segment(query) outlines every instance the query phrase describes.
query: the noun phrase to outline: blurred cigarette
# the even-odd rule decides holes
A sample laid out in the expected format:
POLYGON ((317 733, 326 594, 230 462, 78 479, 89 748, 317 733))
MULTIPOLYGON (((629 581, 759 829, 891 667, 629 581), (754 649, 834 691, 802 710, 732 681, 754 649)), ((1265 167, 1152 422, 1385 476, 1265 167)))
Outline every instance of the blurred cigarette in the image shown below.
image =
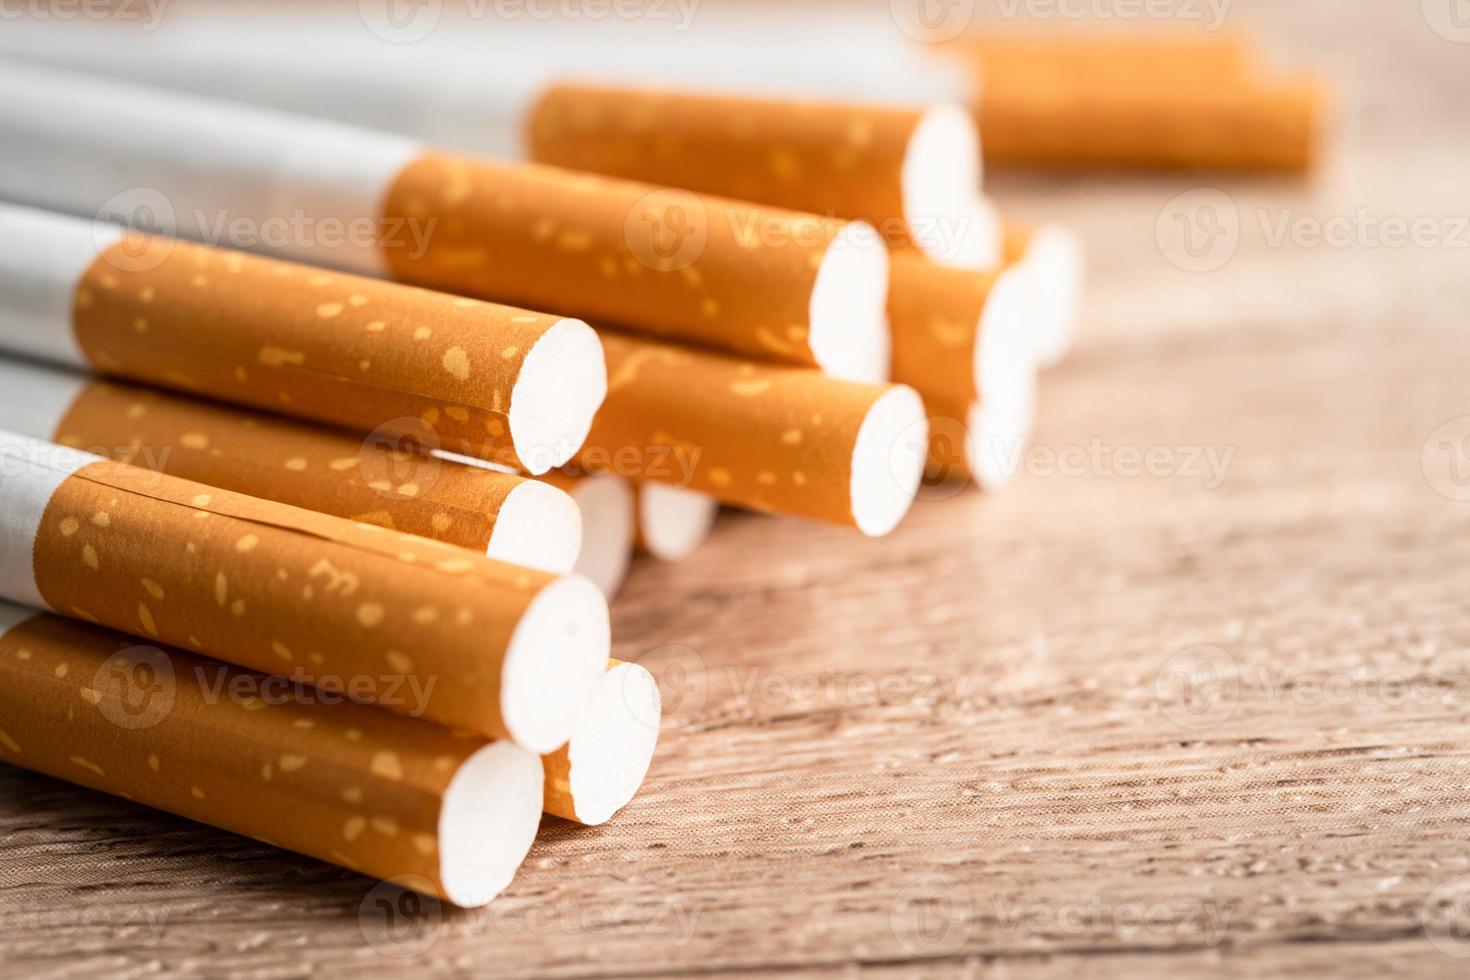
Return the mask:
MULTIPOLYGON (((178 235, 227 242, 471 295, 614 323, 778 362, 818 366, 837 376, 867 380, 886 378, 888 358, 883 316, 887 253, 872 226, 775 209, 759 209, 712 197, 528 164, 503 164, 434 151, 398 136, 47 69, 0 65, 0 85, 28 96, 0 102, 0 135, 10 149, 0 161, 0 195, 90 217, 104 211, 138 222, 167 210, 178 235), (281 241, 260 232, 304 215, 308 228, 281 241), (342 227, 361 229, 361 235, 325 235, 342 227)), ((467 371, 462 353, 443 349, 440 370, 458 378, 467 371)), ((351 297, 334 291, 323 301, 346 304, 351 297)))
POLYGON ((11 350, 173 388, 368 431, 391 419, 401 427, 430 427, 442 443, 536 473, 562 463, 578 448, 606 387, 602 353, 595 334, 583 322, 167 238, 126 235, 115 227, 30 209, 0 206, 0 282, 10 287, 0 297, 0 344, 11 350))
POLYGON ((543 766, 537 756, 511 744, 458 735, 433 724, 341 700, 310 696, 265 677, 173 648, 147 644, 97 626, 0 602, 0 760, 171 812, 377 877, 421 879, 426 889, 460 906, 482 906, 506 887, 532 844, 542 808, 543 766))
POLYGON ((1217 32, 1080 30, 1073 32, 1058 31, 994 32, 957 38, 948 46, 978 68, 983 89, 994 92, 1026 91, 1053 85, 1086 86, 1113 88, 1165 82, 1210 86, 1240 80, 1262 70, 1249 37, 1243 33, 1217 32))
POLYGON ((34 364, 0 359, 0 429, 92 452, 220 488, 433 539, 478 551, 498 560, 555 573, 571 572, 580 547, 581 521, 576 504, 563 493, 537 480, 405 451, 394 438, 382 432, 367 436, 171 394, 143 386, 99 380, 34 364))
POLYGON ((998 257, 998 228, 976 220, 986 212, 976 206, 981 180, 979 138, 972 117, 959 105, 948 104, 919 109, 864 104, 708 94, 607 85, 559 84, 545 91, 529 112, 526 127, 530 156, 539 162, 832 216, 866 220, 876 227, 891 247, 915 246, 933 259, 976 269, 994 265, 998 257))
POLYGON ((854 526, 872 537, 888 533, 909 509, 922 473, 927 436, 922 403, 913 389, 903 385, 874 385, 842 380, 808 369, 750 363, 709 353, 613 334, 602 334, 609 367, 609 395, 597 417, 578 463, 590 470, 606 469, 697 491, 735 505, 854 526))
POLYGON ((986 404, 976 403, 961 407, 950 407, 934 402, 925 404, 929 414, 930 436, 924 476, 931 481, 970 479, 985 492, 1000 492, 1011 485, 1022 464, 1029 442, 1035 414, 1035 384, 1017 390, 1009 397, 986 404))
POLYGON ((1053 367, 1064 359, 1073 346, 1082 308, 1086 260, 1081 238, 1069 227, 1054 222, 1033 226, 1011 223, 1006 225, 1004 232, 1004 260, 1007 265, 1020 265, 1036 280, 1037 288, 1031 292, 1036 303, 1031 334, 1035 341, 1034 356, 1039 368, 1053 367))
POLYGON ((449 545, 234 493, 9 433, 0 433, 0 543, 0 598, 51 610, 315 685, 352 686, 354 698, 494 737, 505 737, 538 754, 564 743, 606 660, 609 642, 606 601, 591 582, 505 564, 449 545))
POLYGON ((544 810, 549 813, 587 825, 603 824, 632 798, 646 776, 656 744, 661 713, 659 689, 652 675, 641 666, 609 659, 608 667, 566 746, 544 756, 544 810))
POLYGON ((1112 89, 1085 85, 1040 87, 1023 91, 983 92, 978 111, 987 160, 1011 164, 1065 168, 1138 168, 1308 172, 1319 162, 1328 138, 1330 103, 1327 88, 1319 78, 1302 76, 1278 80, 1262 79, 1211 87, 1176 85, 1170 81, 1112 89))
POLYGON ((560 471, 554 471, 539 478, 547 485, 569 494, 580 510, 583 532, 581 549, 573 570, 594 582, 609 600, 619 591, 629 569, 635 540, 636 521, 633 488, 627 479, 613 474, 576 474, 560 471))
POLYGON ((681 561, 690 556, 709 536, 719 509, 719 501, 710 495, 679 487, 653 482, 639 482, 635 487, 637 506, 637 548, 660 560, 670 562, 681 561))

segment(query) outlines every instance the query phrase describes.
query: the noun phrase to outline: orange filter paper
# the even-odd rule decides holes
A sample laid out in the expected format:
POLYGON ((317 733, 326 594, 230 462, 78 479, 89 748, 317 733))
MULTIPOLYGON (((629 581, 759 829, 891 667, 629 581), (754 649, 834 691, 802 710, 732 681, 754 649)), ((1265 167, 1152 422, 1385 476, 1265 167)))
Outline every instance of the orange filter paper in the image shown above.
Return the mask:
POLYGON ((812 370, 758 364, 604 332, 609 371, 609 395, 595 420, 581 459, 588 469, 609 469, 621 475, 681 485, 739 506, 851 525, 855 523, 852 494, 854 449, 861 425, 877 401, 896 387, 842 381, 812 370))
MULTIPOLYGON (((0 760, 119 796, 379 877, 410 875, 444 898, 465 902, 466 896, 445 884, 438 826, 450 782, 469 758, 487 747, 484 739, 461 737, 433 724, 342 701, 326 702, 272 687, 264 677, 171 648, 141 645, 132 637, 57 616, 38 614, 0 635, 0 760)), ((523 842, 504 842, 507 847, 529 848, 530 832, 523 842)), ((538 767, 533 755, 522 764, 538 767)))
POLYGON ((57 427, 53 441, 220 488, 441 541, 482 552, 488 547, 499 511, 510 493, 529 479, 404 451, 392 436, 363 437, 337 429, 294 422, 264 413, 249 412, 129 384, 93 381, 77 397, 57 427))
POLYGON ((526 124, 531 155, 540 162, 670 186, 682 186, 742 200, 756 201, 812 213, 864 219, 874 224, 892 245, 907 244, 912 238, 905 224, 902 173, 909 142, 924 115, 917 109, 790 100, 736 97, 561 83, 547 90, 532 109, 526 124))
POLYGON ((957 39, 949 45, 977 67, 984 90, 1003 94, 1061 84, 1115 89, 1163 84, 1210 86, 1242 80, 1259 69, 1248 37, 1235 33, 1117 32, 1089 32, 1074 33, 1003 33, 957 39))
MULTIPOLYGON (((366 431, 377 429, 411 430, 429 422, 445 448, 540 472, 550 464, 513 445, 508 422, 512 392, 530 348, 562 318, 187 242, 131 236, 109 247, 85 273, 76 291, 73 316, 77 339, 88 360, 101 370, 139 380, 366 431)), ((569 456, 574 447, 530 447, 538 454, 569 456)))
POLYGON ((548 309, 774 361, 811 366, 819 362, 809 343, 810 305, 819 266, 844 227, 843 223, 775 209, 758 210, 718 198, 544 166, 492 162, 432 153, 413 161, 393 182, 386 205, 386 217, 438 222, 422 256, 405 249, 385 249, 384 256, 396 278, 428 286, 548 309))
POLYGON ((1315 165, 1324 136, 1327 100, 1324 87, 1315 79, 1299 79, 1272 84, 1246 85, 1206 91, 1168 88, 1127 92, 1045 89, 982 98, 980 121, 988 157, 1012 163, 1054 166, 1201 168, 1302 172, 1315 165))
MULTIPOLYGON (((445 544, 278 504, 103 459, 84 467, 61 483, 45 508, 34 546, 34 576, 40 596, 56 611, 320 687, 355 685, 354 697, 405 712, 410 701, 421 704, 424 717, 493 737, 512 737, 538 752, 553 745, 528 744, 511 729, 502 711, 502 683, 513 633, 538 593, 570 580, 492 560, 445 544), (406 690, 423 696, 405 700, 406 690)), ((587 660, 597 645, 568 622, 564 646, 578 645, 567 664, 587 660)), ((564 665, 564 684, 589 686, 596 680, 564 665)))
POLYGON ((888 311, 893 338, 893 381, 911 385, 928 401, 950 406, 965 406, 977 400, 975 354, 981 318, 992 289, 1002 271, 978 272, 944 267, 913 254, 894 255, 891 263, 888 311))

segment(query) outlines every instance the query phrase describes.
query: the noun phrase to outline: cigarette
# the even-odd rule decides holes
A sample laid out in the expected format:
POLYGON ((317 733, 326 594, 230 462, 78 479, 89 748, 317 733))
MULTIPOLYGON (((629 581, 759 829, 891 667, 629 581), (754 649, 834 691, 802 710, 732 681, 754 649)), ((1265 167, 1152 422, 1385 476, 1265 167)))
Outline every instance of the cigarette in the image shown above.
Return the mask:
POLYGON ((637 665, 609 659, 608 668, 567 744, 542 758, 545 771, 544 811, 588 826, 604 823, 633 797, 646 775, 656 746, 661 710, 659 690, 651 673, 637 665))
POLYGON ((1324 154, 1329 134, 1330 100, 1326 84, 1314 76, 1262 79, 1211 87, 1178 86, 1167 83, 1109 88, 1084 85, 1039 87, 1025 91, 983 90, 978 111, 988 162, 1059 168, 1115 168, 1202 169, 1304 173, 1313 169, 1324 154))
POLYGON ((950 269, 913 255, 893 255, 888 311, 893 338, 894 381, 912 386, 932 405, 963 406, 1006 398, 1034 384, 1035 333, 1051 282, 1039 280, 1031 266, 1014 265, 986 272, 950 269))
POLYGON ((427 426, 446 445, 538 473, 566 461, 580 444, 606 387, 602 353, 594 331, 579 321, 167 238, 127 235, 115 227, 25 208, 0 207, 0 280, 16 286, 0 297, 0 345, 12 351, 180 390, 366 431, 386 427, 417 430, 427 426))
POLYGON ((989 91, 1025 91, 1041 86, 1062 84, 1111 88, 1165 83, 1210 85, 1240 80, 1266 70, 1258 61, 1250 38, 1243 33, 1149 32, 1082 32, 1074 33, 1040 32, 994 32, 955 39, 949 46, 978 69, 982 86, 989 91))
POLYGON ((676 562, 688 558, 709 536, 719 509, 719 501, 710 495, 680 487, 652 482, 639 482, 635 487, 637 502, 637 549, 661 561, 676 562))
POLYGON ((820 214, 866 220, 877 228, 891 247, 917 246, 931 258, 981 268, 995 263, 999 234, 991 223, 986 237, 971 236, 969 253, 957 255, 952 239, 958 219, 974 215, 981 181, 980 140, 973 120, 958 103, 922 108, 696 93, 685 90, 565 83, 549 87, 528 111, 526 129, 529 156, 538 162, 820 214))
POLYGON ((97 623, 318 687, 351 690, 354 698, 495 738, 508 738, 539 755, 564 743, 607 658, 609 639, 606 601, 593 584, 578 576, 560 577, 500 562, 448 545, 195 483, 12 433, 0 433, 0 598, 97 623))
POLYGON ((97 626, 0 602, 0 760, 173 813, 380 878, 404 878, 461 907, 483 906, 506 887, 531 847, 541 817, 543 770, 539 757, 507 742, 463 737, 431 723, 338 699, 324 699, 179 649, 148 643, 97 626))
POLYGON ((135 32, 119 45, 113 24, 14 19, 0 35, 0 53, 16 60, 48 64, 406 134, 461 151, 504 158, 520 153, 525 116, 541 91, 569 75, 630 82, 651 80, 674 87, 758 87, 769 94, 915 104, 967 99, 972 81, 952 53, 919 45, 889 23, 844 25, 839 41, 828 29, 820 46, 784 20, 775 27, 767 17, 729 19, 716 30, 684 32, 676 46, 654 33, 624 33, 612 45, 572 24, 535 23, 525 35, 503 18, 488 18, 477 33, 468 22, 410 44, 388 45, 355 22, 347 32, 330 23, 282 22, 252 10, 249 15, 170 18, 167 30, 135 32))
POLYGON ((95 379, 34 364, 0 359, 0 429, 76 448, 231 491, 433 539, 477 551, 497 560, 559 574, 571 572, 580 548, 581 520, 577 505, 567 495, 537 480, 423 455, 402 448, 398 440, 382 433, 367 436, 176 395, 144 386, 95 379))
POLYGON ((603 337, 609 367, 609 391, 578 462, 587 470, 607 470, 694 490, 735 505, 852 526, 873 537, 889 533, 907 511, 921 479, 928 438, 919 394, 906 385, 877 385, 841 380, 814 370, 756 363, 606 332, 603 337))
POLYGON ((568 494, 580 509, 583 532, 581 550, 574 566, 574 572, 592 581, 609 600, 619 592, 628 572, 635 544, 636 524, 634 491, 628 480, 611 473, 577 473, 554 471, 539 478, 547 484, 568 494))
MULTIPOLYGON (((473 296, 621 325, 776 362, 819 367, 837 376, 874 381, 887 377, 888 356, 883 317, 887 252, 871 225, 847 222, 530 164, 500 163, 436 151, 402 137, 222 102, 37 68, 0 66, 0 85, 28 95, 0 105, 0 137, 16 150, 0 162, 0 195, 88 216, 119 211, 118 195, 150 187, 180 236, 215 240, 473 296), (261 233, 299 217, 307 229, 281 239, 261 233), (361 233, 330 237, 325 231, 344 227, 361 233)), ((461 381, 481 367, 446 346, 433 361, 440 373, 461 381)), ((136 211, 123 216, 136 223, 148 215, 136 211)), ((334 290, 329 303, 351 301, 334 290)))
POLYGON ((1080 237, 1070 227, 1050 222, 1035 226, 1008 224, 1004 232, 1004 256, 1006 264, 1023 266, 1039 285, 1032 295, 1036 302, 1031 333, 1035 341, 1035 359, 1039 368, 1054 367, 1063 360, 1072 348, 1081 314, 1085 275, 1085 253, 1080 237))

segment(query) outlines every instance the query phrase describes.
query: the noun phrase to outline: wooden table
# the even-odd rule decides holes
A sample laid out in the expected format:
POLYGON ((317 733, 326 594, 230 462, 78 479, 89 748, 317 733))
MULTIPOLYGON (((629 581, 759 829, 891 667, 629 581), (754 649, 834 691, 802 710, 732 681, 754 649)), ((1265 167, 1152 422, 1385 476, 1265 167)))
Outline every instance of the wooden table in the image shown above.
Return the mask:
POLYGON ((1011 493, 924 501, 893 537, 873 543, 841 530, 745 515, 726 516, 709 546, 684 565, 639 565, 615 608, 616 654, 656 669, 670 697, 668 726, 643 794, 606 828, 550 822, 511 889, 488 908, 468 913, 425 903, 385 932, 378 898, 409 914, 404 898, 345 871, 20 770, 0 769, 0 973, 53 976, 348 975, 784 974, 901 976, 927 969, 963 976, 1460 975, 1470 966, 1470 563, 1470 234, 1469 47, 1435 35, 1415 3, 1235 5, 1299 55, 1354 80, 1363 104, 1363 143, 1319 186, 1216 177, 996 178, 995 191, 1019 214, 1072 220, 1090 243, 1094 269, 1085 332, 1073 359, 1046 377, 1036 442, 1011 493), (1239 249, 1220 269, 1187 272, 1157 228, 1200 200, 1199 186, 1221 187, 1238 213, 1239 249), (1390 249, 1368 239, 1393 218, 1431 218, 1438 245, 1390 249), (1312 245, 1294 231, 1336 219, 1356 222, 1345 245, 1312 245))

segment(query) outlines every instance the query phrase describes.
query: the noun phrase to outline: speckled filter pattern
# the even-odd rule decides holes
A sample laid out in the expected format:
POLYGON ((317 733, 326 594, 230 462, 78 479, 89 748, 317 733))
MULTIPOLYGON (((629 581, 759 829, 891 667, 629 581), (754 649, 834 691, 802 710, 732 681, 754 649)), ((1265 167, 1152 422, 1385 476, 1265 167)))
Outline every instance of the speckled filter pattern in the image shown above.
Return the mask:
POLYGON ((254 498, 102 459, 63 481, 45 509, 33 552, 37 590, 52 610, 316 686, 359 686, 361 699, 493 737, 508 737, 499 707, 501 671, 512 632, 537 591, 556 578, 433 541, 254 498))
POLYGON ((923 112, 910 108, 767 99, 559 83, 546 91, 529 113, 526 129, 531 156, 539 162, 669 186, 683 186, 740 200, 759 201, 795 210, 871 221, 894 247, 912 242, 904 217, 902 173, 909 142, 923 112))
POLYGON ((133 637, 62 617, 38 614, 0 635, 0 759, 380 877, 411 874, 431 882, 442 893, 438 852, 438 818, 444 792, 458 767, 486 741, 367 706, 294 696, 220 696, 222 690, 263 691, 261 676, 163 645, 141 644, 133 637))
POLYGON ((487 549, 500 508, 509 494, 528 478, 460 464, 415 452, 385 434, 372 437, 158 391, 138 385, 99 381, 90 383, 71 405, 52 438, 55 442, 216 487, 440 541, 481 552, 487 549))
POLYGON ((528 351, 559 317, 182 241, 131 236, 109 247, 85 272, 75 294, 73 316, 77 340, 90 363, 102 370, 146 382, 367 431, 401 432, 430 425, 444 448, 515 466, 519 462, 512 448, 507 419, 513 387, 528 351))
POLYGON ((537 165, 497 163, 444 154, 427 154, 408 165, 391 184, 384 217, 438 222, 421 256, 400 248, 384 250, 393 275, 402 281, 548 310, 770 360, 806 365, 816 363, 808 342, 811 295, 818 267, 843 223, 774 208, 759 209, 714 197, 537 165))
POLYGON ((975 355, 980 319, 999 271, 980 272, 943 267, 912 252, 892 255, 887 307, 892 337, 892 380, 913 386, 927 402, 964 406, 978 399, 975 383, 975 355))
POLYGON ((603 338, 609 373, 608 394, 580 457, 588 467, 609 466, 621 475, 684 485, 734 505, 850 525, 854 524, 850 489, 853 451, 865 414, 890 387, 835 379, 816 370, 750 362, 605 332, 603 338))

